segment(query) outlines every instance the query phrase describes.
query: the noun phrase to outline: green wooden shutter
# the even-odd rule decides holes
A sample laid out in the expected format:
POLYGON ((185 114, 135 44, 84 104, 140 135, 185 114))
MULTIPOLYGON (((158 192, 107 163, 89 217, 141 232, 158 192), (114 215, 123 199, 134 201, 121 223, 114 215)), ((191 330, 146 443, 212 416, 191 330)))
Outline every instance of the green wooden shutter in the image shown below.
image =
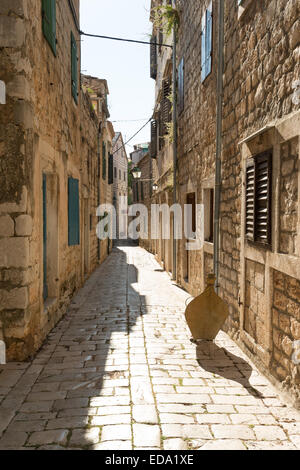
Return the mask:
POLYGON ((106 177, 106 146, 105 142, 103 142, 102 147, 102 177, 105 181, 106 177))
POLYGON ((179 114, 183 111, 184 107, 184 58, 182 58, 179 64, 178 71, 178 112, 179 114))
POLYGON ((55 56, 56 56, 56 0, 42 0, 42 25, 43 33, 49 44, 55 56))
POLYGON ((79 205, 79 180, 70 178, 68 180, 68 242, 69 246, 80 245, 80 228, 79 205))
POLYGON ((78 101, 78 63, 77 44, 75 38, 72 32, 71 33, 71 81, 72 95, 77 105, 78 101))
POLYGON ((109 163, 108 180, 109 178, 108 182, 110 185, 113 184, 114 180, 114 168, 113 164, 114 164, 113 154, 109 154, 109 163))

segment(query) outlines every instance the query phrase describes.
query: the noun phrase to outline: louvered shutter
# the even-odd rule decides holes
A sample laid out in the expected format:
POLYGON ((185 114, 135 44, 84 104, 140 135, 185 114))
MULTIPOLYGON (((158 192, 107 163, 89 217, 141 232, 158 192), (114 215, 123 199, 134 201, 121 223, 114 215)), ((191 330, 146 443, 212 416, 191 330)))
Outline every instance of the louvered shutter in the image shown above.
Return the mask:
POLYGON ((203 82, 206 77, 206 69, 205 65, 206 61, 206 11, 202 17, 201 26, 201 81, 203 82))
POLYGON ((168 129, 167 128, 166 123, 169 123, 171 119, 171 102, 169 98, 170 97, 171 89, 171 82, 169 78, 164 80, 163 79, 162 88, 162 104, 161 102, 162 110, 162 118, 164 127, 163 128, 164 135, 167 134, 168 129))
POLYGON ((141 200, 144 201, 144 186, 142 181, 141 184, 141 200))
POLYGON ((256 157, 255 194, 255 241, 267 244, 271 244, 271 177, 272 153, 266 152, 256 157))
POLYGON ((76 103, 78 103, 78 63, 77 44, 75 38, 72 32, 71 33, 71 79, 72 95, 76 103))
POLYGON ((80 229, 79 206, 79 180, 70 178, 68 180, 68 242, 69 246, 80 245, 80 229))
POLYGON ((255 212, 255 169, 254 160, 252 159, 247 163, 246 174, 246 238, 254 242, 254 234, 255 212))
POLYGON ((151 158, 156 158, 157 156, 157 136, 158 138, 157 131, 157 119, 156 121, 155 119, 151 121, 151 153, 150 151, 151 158))
POLYGON ((162 150, 164 146, 164 125, 162 116, 162 112, 161 109, 158 115, 158 126, 159 144, 159 150, 162 150))
POLYGON ((55 56, 56 56, 56 0, 42 0, 42 25, 43 33, 49 44, 55 56))
POLYGON ((157 41, 156 36, 153 36, 151 39, 150 50, 150 74, 151 78, 156 79, 157 75, 157 47, 156 43, 157 41))

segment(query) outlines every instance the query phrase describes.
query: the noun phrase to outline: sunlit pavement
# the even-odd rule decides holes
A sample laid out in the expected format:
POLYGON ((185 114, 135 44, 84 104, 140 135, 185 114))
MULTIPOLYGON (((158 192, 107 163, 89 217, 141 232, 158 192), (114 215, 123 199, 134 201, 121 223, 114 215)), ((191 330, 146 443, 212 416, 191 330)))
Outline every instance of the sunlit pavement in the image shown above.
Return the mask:
POLYGON ((141 248, 124 244, 115 249, 103 265, 98 268, 72 302, 65 317, 54 330, 34 360, 29 363, 12 363, 0 367, 0 449, 136 449, 164 449, 168 450, 199 449, 300 449, 300 413, 282 401, 267 380, 250 365, 246 357, 224 333, 219 334, 214 348, 205 348, 196 355, 196 348, 190 341, 190 334, 184 319, 185 302, 190 298, 187 293, 172 284, 167 274, 162 272, 154 257, 141 248))

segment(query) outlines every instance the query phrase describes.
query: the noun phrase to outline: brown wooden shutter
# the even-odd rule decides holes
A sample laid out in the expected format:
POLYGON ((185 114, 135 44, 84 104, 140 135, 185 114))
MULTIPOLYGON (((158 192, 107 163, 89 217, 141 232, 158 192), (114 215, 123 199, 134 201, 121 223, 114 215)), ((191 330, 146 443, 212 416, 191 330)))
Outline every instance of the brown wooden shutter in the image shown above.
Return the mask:
POLYGON ((162 110, 162 119, 164 124, 164 128, 163 129, 164 135, 167 134, 168 129, 167 128, 166 123, 169 123, 171 120, 171 102, 169 98, 170 97, 171 89, 171 82, 170 78, 166 78, 168 79, 163 80, 162 87, 162 104, 161 102, 162 110))
POLYGON ((150 77, 154 79, 156 79, 157 75, 157 46, 156 44, 157 40, 156 36, 153 36, 151 39, 150 52, 150 77))
POLYGON ((155 119, 151 121, 151 147, 150 152, 151 158, 156 158, 157 156, 157 136, 158 138, 157 131, 158 131, 157 126, 157 122, 155 119))
POLYGON ((272 152, 265 152, 259 155, 255 158, 256 162, 255 175, 255 241, 257 241, 266 244, 271 244, 271 189, 272 191, 271 182, 272 152))
POLYGON ((246 238, 254 242, 254 235, 255 213, 255 167, 254 160, 252 159, 247 162, 246 173, 246 238))

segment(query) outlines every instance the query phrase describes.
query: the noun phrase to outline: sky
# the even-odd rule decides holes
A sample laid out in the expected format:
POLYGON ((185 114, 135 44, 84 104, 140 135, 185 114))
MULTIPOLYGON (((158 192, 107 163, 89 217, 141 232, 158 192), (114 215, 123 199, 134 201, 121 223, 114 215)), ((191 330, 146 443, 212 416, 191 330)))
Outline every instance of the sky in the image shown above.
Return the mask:
MULTIPOLYGON (((81 68, 83 74, 95 76, 107 80, 109 89, 108 101, 110 114, 110 119, 113 123, 115 132, 122 132, 124 140, 129 140, 147 121, 152 116, 154 104, 155 82, 150 76, 150 46, 146 45, 135 44, 96 38, 90 38, 83 36, 81 46, 81 68)), ((83 32, 145 41, 149 41, 152 27, 149 21, 150 11, 150 0, 81 0, 80 17, 80 25, 83 32)), ((146 128, 132 140, 126 148, 128 157, 133 150, 133 145, 150 141, 150 128, 149 123, 146 128)))

